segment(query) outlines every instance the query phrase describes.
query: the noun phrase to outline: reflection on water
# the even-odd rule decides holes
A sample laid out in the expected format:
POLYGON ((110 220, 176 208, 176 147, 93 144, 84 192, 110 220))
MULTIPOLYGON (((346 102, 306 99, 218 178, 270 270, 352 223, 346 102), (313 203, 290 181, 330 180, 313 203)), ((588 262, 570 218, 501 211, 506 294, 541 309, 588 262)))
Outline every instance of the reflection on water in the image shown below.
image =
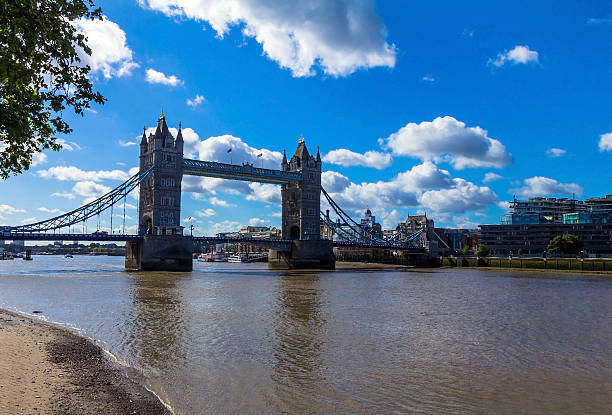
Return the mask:
POLYGON ((151 387, 180 414, 219 413, 365 413, 525 414, 558 413, 608 414, 612 412, 612 366, 609 353, 612 342, 612 278, 464 270, 295 272, 283 273, 268 271, 263 264, 196 264, 192 274, 123 272, 122 258, 83 258, 36 257, 34 261, 4 261, 0 263, 0 307, 23 311, 42 310, 49 320, 63 323, 92 338, 134 369, 131 373, 151 387))
POLYGON ((132 355, 138 358, 142 365, 152 370, 163 371, 174 361, 186 358, 182 340, 185 336, 186 330, 181 295, 177 285, 180 280, 187 278, 189 274, 160 272, 139 273, 129 272, 128 276, 133 285, 130 291, 132 306, 128 308, 125 318, 125 325, 119 328, 125 343, 125 347, 130 349, 132 355))
POLYGON ((321 288, 319 284, 319 275, 315 273, 293 273, 279 277, 277 302, 274 308, 274 330, 276 342, 273 347, 274 366, 274 372, 271 377, 275 384, 275 396, 279 400, 277 409, 292 413, 307 413, 312 407, 311 399, 317 395, 312 392, 316 391, 322 377, 320 371, 322 365, 321 358, 321 332, 326 320, 321 316, 321 288))

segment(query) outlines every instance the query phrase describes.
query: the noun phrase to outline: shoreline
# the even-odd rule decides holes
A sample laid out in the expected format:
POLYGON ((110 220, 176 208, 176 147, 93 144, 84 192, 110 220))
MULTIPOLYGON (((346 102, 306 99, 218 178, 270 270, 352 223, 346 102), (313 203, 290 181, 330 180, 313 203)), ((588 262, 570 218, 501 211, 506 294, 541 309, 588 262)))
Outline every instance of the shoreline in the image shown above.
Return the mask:
POLYGON ((130 378, 106 356, 106 352, 92 341, 73 332, 66 328, 41 321, 21 313, 0 309, 0 374, 0 413, 65 414, 96 414, 103 413, 107 415, 132 414, 172 414, 171 410, 152 392, 130 378))

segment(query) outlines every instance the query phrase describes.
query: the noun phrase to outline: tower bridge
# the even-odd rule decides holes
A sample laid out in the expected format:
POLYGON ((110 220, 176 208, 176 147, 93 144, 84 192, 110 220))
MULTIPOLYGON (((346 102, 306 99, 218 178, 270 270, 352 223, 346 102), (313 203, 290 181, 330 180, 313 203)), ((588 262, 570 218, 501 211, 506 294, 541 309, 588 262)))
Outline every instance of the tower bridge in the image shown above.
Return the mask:
POLYGON ((300 138, 295 152, 289 160, 284 152, 280 170, 258 168, 249 163, 238 165, 209 161, 185 159, 183 155, 184 142, 180 122, 176 138, 171 134, 162 111, 155 132, 148 135, 144 129, 140 145, 139 172, 135 175, 102 197, 63 215, 33 224, 3 227, 0 231, 0 240, 65 240, 126 241, 126 254, 125 265, 127 269, 185 271, 191 270, 193 245, 239 242, 257 244, 269 248, 269 268, 335 268, 333 247, 377 248, 398 250, 427 256, 431 240, 436 240, 428 229, 420 229, 410 235, 395 235, 386 239, 380 238, 359 227, 321 186, 321 158, 318 148, 315 157, 309 153, 304 139, 300 138), (183 228, 180 224, 182 177, 188 175, 276 184, 281 186, 282 211, 281 218, 281 240, 272 240, 183 236, 183 228), (90 234, 85 231, 85 222, 110 208, 112 229, 113 207, 123 200, 124 210, 126 196, 139 185, 138 230, 136 234, 108 234, 97 232, 90 234), (321 213, 321 193, 341 220, 334 222, 321 213), (344 235, 341 241, 321 238, 321 224, 327 229, 326 236, 344 235), (79 225, 83 225, 83 233, 73 232, 79 225), (54 233, 67 228, 70 233, 54 233), (349 234, 345 231, 347 227, 353 231, 349 234))

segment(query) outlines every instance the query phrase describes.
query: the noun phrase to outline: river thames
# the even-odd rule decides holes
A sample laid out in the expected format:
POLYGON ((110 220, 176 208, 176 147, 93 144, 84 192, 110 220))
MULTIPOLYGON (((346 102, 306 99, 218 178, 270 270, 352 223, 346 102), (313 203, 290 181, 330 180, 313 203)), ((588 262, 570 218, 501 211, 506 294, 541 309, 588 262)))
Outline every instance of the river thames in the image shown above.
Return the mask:
POLYGON ((92 339, 120 362, 131 376, 154 391, 179 414, 220 413, 296 413, 557 414, 610 414, 612 410, 612 278, 585 275, 445 269, 421 270, 395 269, 373 270, 339 269, 332 272, 269 272, 265 264, 194 263, 193 273, 124 272, 122 257, 76 256, 72 259, 36 256, 34 261, 0 261, 0 308, 25 312, 40 310, 44 319, 66 326, 92 339))

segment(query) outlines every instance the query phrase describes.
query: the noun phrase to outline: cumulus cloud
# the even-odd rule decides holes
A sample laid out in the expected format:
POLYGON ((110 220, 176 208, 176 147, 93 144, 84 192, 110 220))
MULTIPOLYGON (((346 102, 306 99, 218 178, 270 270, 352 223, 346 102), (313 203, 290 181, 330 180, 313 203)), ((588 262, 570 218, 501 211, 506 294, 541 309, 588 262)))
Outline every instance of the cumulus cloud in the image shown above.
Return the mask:
POLYGON ((238 221, 225 220, 220 222, 209 222, 209 226, 203 229, 198 228, 199 231, 208 236, 213 236, 219 233, 226 232, 235 232, 239 230, 241 225, 238 221))
POLYGON ((134 141, 127 141, 119 140, 119 142, 118 142, 121 147, 127 147, 134 146, 138 145, 138 143, 134 141))
POLYGON ((105 194, 110 192, 111 188, 107 186, 96 183, 93 181, 79 181, 74 185, 72 190, 75 194, 89 198, 94 198, 105 194))
POLYGON ((191 107, 194 108, 198 106, 205 100, 204 96, 197 94, 196 93, 196 97, 192 99, 187 98, 186 104, 191 107))
POLYGON ((249 187, 252 192, 246 196, 247 200, 252 200, 266 203, 279 204, 281 203, 281 191, 280 186, 271 184, 259 183, 249 183, 249 187))
MULTIPOLYGON (((376 208, 416 206, 422 189, 435 188, 446 188, 452 186, 452 179, 448 171, 442 170, 429 161, 422 164, 415 166, 410 170, 400 173, 389 181, 363 182, 359 184, 351 182, 342 189, 339 185, 339 190, 333 191, 326 189, 332 196, 332 198, 344 208, 360 211, 366 205, 376 208)), ((335 180, 335 176, 330 176, 335 180)))
POLYGON ((163 72, 157 71, 152 68, 146 69, 146 74, 145 78, 146 82, 153 84, 160 84, 170 86, 176 86, 183 85, 183 81, 174 75, 167 76, 163 72))
POLYGON ((487 172, 484 177, 483 179, 483 183, 488 183, 492 181, 498 180, 502 178, 502 176, 496 173, 491 172, 487 172))
POLYGON ((467 127, 466 124, 450 116, 436 118, 432 122, 424 121, 419 124, 409 123, 385 139, 379 139, 379 143, 383 148, 392 150, 393 154, 400 156, 408 156, 418 158, 422 160, 432 160, 436 162, 447 161, 456 169, 479 167, 492 167, 501 168, 512 162, 512 157, 501 142, 493 138, 488 137, 488 132, 480 127, 467 127))
POLYGON ((266 221, 263 219, 255 217, 251 218, 250 217, 248 224, 251 226, 262 226, 264 225, 266 221))
POLYGON ((481 187, 460 178, 454 178, 452 188, 425 191, 419 199, 420 204, 428 210, 435 212, 446 213, 461 213, 470 210, 476 210, 483 209, 498 201, 497 195, 488 187, 481 187))
POLYGON ((372 167, 380 170, 387 167, 391 164, 392 160, 391 154, 374 151, 367 151, 366 153, 362 154, 351 151, 347 149, 338 149, 336 150, 332 150, 323 157, 323 162, 345 166, 343 167, 355 166, 372 167))
POLYGON ((0 214, 6 214, 8 215, 18 213, 25 213, 27 212, 23 209, 14 208, 13 206, 6 204, 0 204, 0 214))
POLYGON ((328 186, 337 181, 338 185, 334 187, 334 192, 327 189, 333 199, 346 210, 361 216, 364 206, 368 206, 373 210, 379 211, 385 227, 390 227, 392 222, 399 221, 400 215, 397 209, 405 209, 412 206, 432 212, 440 217, 450 218, 450 214, 483 209, 497 201, 497 195, 489 188, 485 186, 479 186, 460 178, 452 178, 449 172, 438 167, 430 161, 426 161, 386 181, 356 183, 350 182, 346 184, 342 176, 338 177, 334 174, 322 174, 322 182, 325 189, 325 181, 329 181, 328 186))
POLYGON ((213 196, 209 199, 210 203, 216 206, 224 207, 228 208, 232 207, 236 207, 238 205, 228 203, 227 201, 223 200, 213 196))
POLYGON ((35 153, 33 156, 31 165, 29 166, 34 167, 43 164, 47 161, 47 155, 43 153, 35 153))
POLYGON ((131 177, 125 171, 119 170, 84 171, 74 166, 55 166, 57 167, 52 167, 46 170, 40 170, 36 173, 41 177, 47 179, 51 179, 53 178, 62 181, 96 181, 96 182, 107 179, 124 181, 131 177))
POLYGON ((195 214, 200 217, 211 217, 215 215, 216 213, 213 209, 209 208, 208 209, 198 210, 195 211, 195 214))
POLYGON ((223 0, 139 0, 140 5, 162 12, 168 16, 178 16, 209 23, 220 39, 235 26, 239 26, 244 36, 254 38, 262 47, 265 55, 276 62, 280 67, 289 69, 295 77, 311 76, 315 74, 315 66, 319 66, 326 75, 345 76, 361 68, 384 67, 394 67, 396 59, 395 46, 386 42, 386 31, 372 1, 331 0, 312 2, 290 2, 279 0, 235 0, 230 2, 223 0))
POLYGON ((499 53, 495 59, 490 59, 488 63, 496 67, 500 67, 508 63, 516 65, 517 64, 539 63, 539 55, 537 51, 530 50, 529 46, 516 45, 513 49, 509 50, 499 53))
POLYGON ((566 150, 558 148, 551 148, 546 150, 546 153, 549 157, 554 158, 560 157, 566 154, 566 150))
POLYGON ((575 183, 563 183, 551 178, 540 176, 536 176, 523 180, 523 186, 510 190, 510 192, 524 197, 558 195, 566 195, 575 194, 579 196, 583 195, 583 188, 575 183))
POLYGON ((87 37, 86 41, 92 52, 89 56, 82 50, 77 51, 83 63, 90 66, 92 73, 96 73, 101 72, 105 78, 120 77, 130 75, 133 69, 140 66, 133 61, 132 51, 127 45, 125 32, 115 23, 104 16, 103 20, 92 20, 81 18, 74 23, 78 31, 87 37))
POLYGON ((598 144, 599 150, 600 152, 607 151, 612 151, 612 132, 604 134, 600 136, 600 139, 598 144))
POLYGON ((329 192, 340 192, 350 185, 350 180, 345 176, 340 173, 333 171, 323 171, 321 178, 321 184, 324 189, 329 192))

